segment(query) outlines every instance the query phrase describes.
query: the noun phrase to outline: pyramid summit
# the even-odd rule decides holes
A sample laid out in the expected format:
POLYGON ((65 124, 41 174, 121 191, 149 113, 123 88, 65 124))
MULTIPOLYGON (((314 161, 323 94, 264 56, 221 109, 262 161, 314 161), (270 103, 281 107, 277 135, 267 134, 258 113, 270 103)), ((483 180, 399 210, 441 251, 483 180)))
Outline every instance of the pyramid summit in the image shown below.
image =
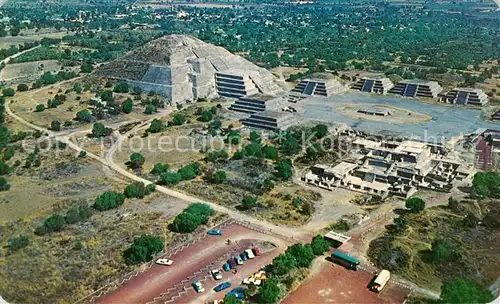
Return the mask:
POLYGON ((145 91, 153 91, 167 97, 170 101, 177 103, 200 98, 209 98, 220 96, 236 98, 260 93, 270 95, 280 94, 283 90, 278 86, 276 78, 267 70, 259 67, 240 56, 235 55, 223 48, 206 43, 196 38, 183 35, 168 35, 152 41, 123 57, 103 66, 97 71, 98 75, 121 80, 126 82, 133 86, 139 86, 145 91))

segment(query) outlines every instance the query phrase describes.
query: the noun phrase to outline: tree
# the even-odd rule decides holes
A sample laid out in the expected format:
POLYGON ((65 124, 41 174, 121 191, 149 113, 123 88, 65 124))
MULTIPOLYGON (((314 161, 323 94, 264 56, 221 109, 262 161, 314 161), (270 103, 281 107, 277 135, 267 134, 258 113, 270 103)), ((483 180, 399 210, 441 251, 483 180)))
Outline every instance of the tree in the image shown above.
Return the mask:
POLYGON ((278 154, 278 150, 277 148, 272 146, 267 145, 262 148, 262 150, 263 156, 267 159, 273 160, 277 160, 279 156, 278 154))
POLYGON ((162 240, 158 237, 149 235, 143 235, 134 239, 133 244, 129 248, 124 251, 123 256, 127 265, 133 265, 138 263, 151 261, 153 259, 153 255, 161 252, 164 248, 164 244, 162 240))
POLYGON ((45 105, 41 104, 38 104, 35 109, 35 112, 43 112, 45 109, 45 105))
POLYGON ((135 169, 133 170, 141 169, 145 161, 145 159, 143 155, 139 153, 134 153, 132 154, 131 154, 128 162, 126 162, 127 167, 130 169, 135 169))
POLYGON ((25 236, 20 236, 16 237, 12 237, 8 239, 7 243, 7 247, 8 247, 10 251, 14 252, 26 247, 29 245, 29 239, 25 236))
POLYGON ((208 122, 212 120, 213 116, 214 115, 210 112, 211 111, 205 110, 201 113, 201 117, 200 118, 202 122, 208 122))
POLYGON ((11 88, 4 88, 2 91, 2 95, 5 97, 11 97, 15 95, 15 90, 11 88))
POLYGON ((251 131, 249 137, 251 142, 254 142, 260 144, 261 142, 261 134, 259 132, 255 131, 251 131))
POLYGON ((281 254, 277 257, 273 259, 272 263, 270 266, 271 271, 274 275, 281 276, 285 275, 291 271, 292 270, 298 267, 297 261, 293 255, 291 255, 287 250, 286 252, 281 254))
POLYGON ((160 175, 160 180, 162 184, 170 186, 176 185, 182 180, 182 176, 178 173, 174 172, 165 172, 160 175))
POLYGON ((61 231, 64 227, 66 223, 65 218, 65 217, 61 215, 56 214, 47 218, 44 222, 44 226, 47 230, 49 232, 56 231, 61 231))
POLYGON ((11 169, 8 164, 6 164, 4 160, 0 160, 0 175, 6 175, 11 173, 11 169))
POLYGON ((322 236, 321 235, 317 235, 312 239, 311 246, 313 253, 318 256, 323 254, 328 251, 330 247, 330 243, 322 236))
POLYGON ((246 146, 245 146, 244 150, 246 155, 248 156, 252 156, 260 158, 263 156, 262 149, 261 145, 259 143, 255 142, 251 142, 251 143, 246 146))
POLYGON ((7 180, 3 177, 0 177, 0 191, 8 191, 10 189, 10 185, 7 180))
POLYGON ((326 125, 322 124, 319 124, 315 126, 310 130, 314 133, 314 137, 319 139, 322 138, 328 134, 328 128, 326 125))
POLYGON ((140 182, 135 182, 131 184, 130 184, 125 188, 124 193, 125 197, 130 198, 141 198, 141 199, 150 194, 154 191, 154 183, 147 186, 144 183, 140 182), (152 185, 153 187, 149 187, 152 185))
POLYGON ((158 119, 154 119, 147 130, 147 132, 152 133, 157 133, 165 131, 167 128, 167 127, 162 121, 158 119))
POLYGON ((93 69, 93 68, 92 64, 88 63, 85 63, 81 66, 80 71, 82 73, 91 73, 93 69))
POLYGON ((280 140, 280 149, 284 154, 289 155, 296 155, 300 150, 300 145, 298 140, 293 136, 292 135, 288 130, 280 140))
POLYGON ((205 157, 205 160, 208 162, 215 162, 221 160, 225 161, 226 160, 227 160, 229 156, 227 152, 224 150, 215 150, 217 151, 208 152, 205 157))
POLYGON ((157 108, 152 104, 149 104, 145 107, 144 114, 149 115, 153 114, 153 113, 157 112, 157 108))
POLYGON ((324 155, 324 152, 320 144, 316 143, 313 143, 307 147, 305 157, 307 160, 314 161, 316 160, 323 155, 324 155))
POLYGON ((407 199, 405 203, 405 207, 411 210, 412 212, 417 213, 423 211, 425 208, 425 201, 422 199, 418 197, 411 197, 407 199))
POLYGON ((96 138, 106 137, 112 133, 112 129, 110 128, 105 127, 104 124, 100 123, 94 123, 93 126, 92 130, 91 137, 96 138))
POLYGON ((0 124, 0 150, 5 148, 10 141, 11 141, 11 135, 10 131, 4 124, 0 124))
POLYGON ((20 92, 27 91, 29 90, 29 86, 27 84, 21 83, 23 84, 19 84, 17 87, 17 91, 20 92))
POLYGON ((207 223, 209 217, 215 213, 213 209, 209 206, 205 204, 199 203, 194 203, 177 215, 173 222, 172 227, 174 231, 179 232, 188 233, 194 231, 199 225, 207 223))
POLYGON ((241 141, 241 135, 239 131, 231 130, 230 130, 227 135, 226 142, 232 145, 239 145, 241 141))
POLYGON ((446 240, 438 239, 439 240, 435 240, 432 244, 431 251, 433 261, 436 262, 441 263, 439 262, 454 261, 460 259, 461 255, 456 251, 453 244, 446 240))
POLYGON ((76 118, 75 118, 77 121, 84 122, 88 123, 92 121, 92 118, 93 120, 91 113, 86 109, 84 109, 76 113, 76 118))
POLYGON ((141 95, 142 93, 142 88, 139 86, 134 86, 132 90, 133 90, 133 94, 136 95, 141 95))
POLYGON ((295 244, 293 245, 287 249, 287 253, 291 254, 296 260, 297 262, 298 267, 309 267, 312 261, 314 260, 315 256, 311 247, 311 245, 307 244, 306 245, 300 244, 295 244))
POLYGON ((217 170, 213 176, 212 182, 218 184, 222 184, 225 180, 226 182, 227 177, 226 172, 221 170, 218 171, 217 170))
POLYGON ((500 198, 500 174, 497 172, 477 172, 474 176, 472 184, 472 196, 478 199, 483 199, 488 197, 491 198, 500 198))
POLYGON ((129 85, 127 83, 121 82, 114 86, 113 92, 120 93, 128 93, 129 91, 129 85))
POLYGON ((175 232, 188 233, 195 231, 196 229, 200 224, 200 219, 198 215, 193 213, 185 212, 183 212, 176 216, 174 220, 173 225, 173 229, 175 232))
POLYGON ((106 191, 98 197, 95 200, 93 207, 99 211, 103 211, 113 209, 118 207, 123 204, 125 200, 125 196, 124 194, 113 191, 106 191))
POLYGON ((259 297, 260 303, 276 303, 279 299, 281 291, 279 287, 278 282, 274 279, 270 278, 272 279, 265 280, 263 285, 259 293, 259 297))
POLYGON ((226 304, 242 304, 243 302, 241 300, 237 299, 235 295, 226 295, 223 300, 223 303, 226 304))
POLYGON ((173 118, 172 123, 172 124, 178 126, 176 125, 181 125, 185 123, 186 122, 186 118, 184 114, 180 113, 176 113, 173 118))
POLYGON ((446 303, 488 303, 493 301, 494 297, 488 289, 469 279, 457 279, 445 282, 444 283, 441 288, 441 302, 446 303))
POLYGON ((122 103, 121 108, 123 113, 128 114, 132 112, 133 107, 133 103, 132 99, 128 98, 122 103))
POLYGON ((152 174, 155 174, 160 175, 160 174, 168 172, 169 166, 168 164, 160 163, 156 163, 153 167, 151 171, 152 174))
POLYGON ((246 210, 251 209, 255 207, 256 207, 257 203, 257 198, 248 196, 245 196, 242 201, 242 207, 246 210))
POLYGON ((113 96, 113 92, 109 90, 106 90, 102 92, 100 96, 101 100, 106 102, 110 102, 114 101, 113 96))
POLYGON ((194 162, 180 168, 178 171, 182 178, 182 180, 190 180, 196 178, 201 172, 200 164, 195 162, 194 162))
POLYGON ((61 122, 57 120, 55 120, 51 122, 50 130, 55 131, 60 131, 61 129, 61 122))
POLYGON ((276 172, 276 176, 283 180, 288 180, 292 177, 293 173, 293 171, 292 166, 290 161, 285 159, 286 160, 281 160, 276 166, 275 168, 276 172))

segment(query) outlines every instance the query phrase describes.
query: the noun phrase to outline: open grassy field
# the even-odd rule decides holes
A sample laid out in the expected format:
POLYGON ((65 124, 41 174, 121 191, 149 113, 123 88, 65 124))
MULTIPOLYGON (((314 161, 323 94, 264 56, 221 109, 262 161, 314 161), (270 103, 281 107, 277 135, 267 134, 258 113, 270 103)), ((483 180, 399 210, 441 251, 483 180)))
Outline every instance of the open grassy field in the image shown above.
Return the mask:
POLYGON ((65 32, 57 31, 54 29, 43 29, 37 33, 35 30, 25 30, 18 36, 12 36, 0 37, 0 49, 4 49, 8 48, 13 45, 16 46, 23 44, 27 42, 39 41, 44 38, 53 38, 60 39, 66 35, 70 35, 73 33, 64 31, 65 32))
POLYGON ((46 72, 57 72, 61 70, 62 65, 56 60, 46 60, 40 61, 21 63, 15 64, 8 64, 0 73, 0 80, 7 81, 15 80, 17 79, 21 80, 26 79, 33 79, 46 72))

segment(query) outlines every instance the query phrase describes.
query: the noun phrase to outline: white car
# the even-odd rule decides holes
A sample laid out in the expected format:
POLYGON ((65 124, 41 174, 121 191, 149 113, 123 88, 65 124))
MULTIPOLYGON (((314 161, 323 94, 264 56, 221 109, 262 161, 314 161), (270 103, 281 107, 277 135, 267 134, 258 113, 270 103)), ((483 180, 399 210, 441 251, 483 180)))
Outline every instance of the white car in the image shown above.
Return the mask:
POLYGON ((156 260, 156 264, 161 265, 167 266, 171 266, 173 263, 173 261, 169 259, 164 258, 160 258, 156 260))
POLYGON ((222 279, 222 275, 220 271, 218 269, 215 269, 211 270, 211 273, 214 279, 216 280, 220 280, 222 279))

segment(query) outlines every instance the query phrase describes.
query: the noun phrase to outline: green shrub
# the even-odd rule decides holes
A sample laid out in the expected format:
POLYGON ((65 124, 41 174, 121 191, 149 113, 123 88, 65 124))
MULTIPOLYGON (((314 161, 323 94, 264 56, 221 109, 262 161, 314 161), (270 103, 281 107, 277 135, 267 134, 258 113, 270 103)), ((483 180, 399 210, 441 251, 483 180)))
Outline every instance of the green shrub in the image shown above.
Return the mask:
POLYGON ((46 109, 45 105, 41 104, 38 104, 35 109, 35 112, 42 112, 46 109))
POLYGON ((5 97, 11 97, 15 95, 15 90, 11 88, 4 88, 2 91, 2 95, 5 97))
POLYGON ((242 201, 242 208, 246 210, 251 209, 255 207, 256 207, 257 203, 257 198, 248 196, 245 196, 242 201))
POLYGON ((123 204, 125 199, 125 195, 121 193, 119 193, 112 191, 106 191, 98 197, 95 200, 93 207, 98 210, 103 211, 116 208, 123 204))
POLYGON ((124 191, 124 195, 128 198, 141 198, 141 199, 150 194, 154 191, 154 188, 150 187, 150 185, 146 186, 144 183, 140 182, 134 182, 126 187, 124 191))
POLYGON ((160 175, 160 182, 165 185, 171 186, 176 185, 182 180, 182 178, 181 174, 174 172, 165 172, 160 175))
POLYGON ((168 172, 169 166, 168 164, 160 163, 156 163, 153 167, 151 171, 152 174, 159 174, 157 175, 168 172))
POLYGON ((322 236, 321 235, 317 235, 312 239, 311 246, 313 253, 318 256, 323 254, 328 251, 330 247, 330 243, 322 236))
POLYGON ((193 232, 200 225, 208 223, 208 218, 214 214, 215 212, 211 207, 205 204, 199 203, 194 203, 177 215, 173 222, 172 227, 173 231, 177 232, 186 233, 193 232))
POLYGON ((407 199, 405 203, 405 207, 411 210, 412 212, 417 213, 423 211, 425 208, 425 201, 422 199, 418 197, 411 197, 407 199))
POLYGON ((29 244, 29 239, 25 236, 20 236, 16 237, 12 237, 8 239, 7 243, 7 247, 8 247, 10 251, 17 251, 28 246, 29 244))
POLYGON ((66 223, 65 217, 61 215, 55 214, 56 215, 52 215, 45 220, 43 225, 44 225, 48 232, 56 231, 60 231, 65 227, 66 223))
POLYGON ((129 248, 124 251, 123 256, 127 265, 133 265, 138 263, 151 261, 153 259, 153 255, 161 252, 164 248, 164 244, 162 240, 158 237, 149 235, 143 235, 134 239, 133 244, 129 248))

